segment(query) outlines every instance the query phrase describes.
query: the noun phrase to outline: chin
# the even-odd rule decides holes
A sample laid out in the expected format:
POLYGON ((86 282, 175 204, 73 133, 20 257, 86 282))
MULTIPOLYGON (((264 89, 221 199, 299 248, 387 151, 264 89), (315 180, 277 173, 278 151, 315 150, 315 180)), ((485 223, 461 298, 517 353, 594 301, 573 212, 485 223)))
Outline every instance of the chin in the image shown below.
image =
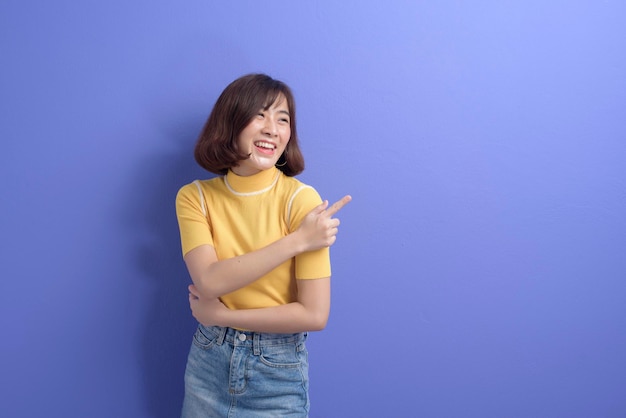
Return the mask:
POLYGON ((253 165, 258 169, 261 170, 266 170, 271 168, 274 167, 277 162, 277 159, 276 161, 270 160, 266 160, 262 161, 255 161, 253 165))

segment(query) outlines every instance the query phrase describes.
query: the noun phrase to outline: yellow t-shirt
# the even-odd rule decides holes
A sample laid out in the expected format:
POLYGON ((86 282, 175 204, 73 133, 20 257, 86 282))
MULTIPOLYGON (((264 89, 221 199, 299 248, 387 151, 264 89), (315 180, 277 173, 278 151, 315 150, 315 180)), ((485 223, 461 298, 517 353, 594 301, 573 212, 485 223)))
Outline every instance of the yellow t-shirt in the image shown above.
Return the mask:
MULTIPOLYGON (((230 171, 226 176, 190 183, 180 189, 176 198, 176 208, 180 231, 183 255, 201 245, 208 244, 214 247, 219 260, 235 257, 261 248, 283 237, 296 230, 307 213, 322 202, 318 192, 293 177, 288 177, 275 167, 252 176, 242 177, 230 171)), ((221 297, 222 302, 231 309, 248 309, 276 306, 296 301, 297 293, 295 279, 315 279, 331 276, 329 248, 303 253, 287 261, 249 285, 221 297)))

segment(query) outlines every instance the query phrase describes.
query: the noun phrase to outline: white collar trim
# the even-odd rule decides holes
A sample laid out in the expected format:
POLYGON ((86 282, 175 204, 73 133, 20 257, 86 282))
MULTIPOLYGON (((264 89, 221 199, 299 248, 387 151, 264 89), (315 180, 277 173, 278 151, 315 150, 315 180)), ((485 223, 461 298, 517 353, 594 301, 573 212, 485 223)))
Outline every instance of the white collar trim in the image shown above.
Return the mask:
POLYGON ((235 195, 240 196, 252 196, 261 194, 266 192, 273 188, 276 184, 278 180, 280 173, 281 172, 278 172, 275 177, 273 181, 270 185, 265 188, 261 190, 250 192, 238 192, 232 188, 227 179, 227 176, 223 176, 225 184, 229 191, 235 195))

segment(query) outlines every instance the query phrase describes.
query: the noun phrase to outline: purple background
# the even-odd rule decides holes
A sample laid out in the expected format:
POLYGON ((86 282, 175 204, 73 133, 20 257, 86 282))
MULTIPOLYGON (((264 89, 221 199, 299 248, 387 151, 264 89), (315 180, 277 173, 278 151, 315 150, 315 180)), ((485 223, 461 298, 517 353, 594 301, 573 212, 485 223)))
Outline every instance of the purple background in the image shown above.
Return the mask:
POLYGON ((0 414, 9 417, 174 417, 181 407, 183 367, 194 324, 186 300, 189 279, 181 259, 173 199, 180 185, 207 175, 192 162, 192 146, 216 97, 229 81, 248 72, 264 71, 291 84, 298 100, 299 128, 308 167, 301 177, 331 201, 351 192, 355 200, 340 213, 343 224, 333 252, 333 312, 327 329, 310 337, 312 417, 625 417, 626 408, 626 4, 622 1, 326 1, 45 1, 3 0, 0 4, 1 229, 0 276, 0 414))

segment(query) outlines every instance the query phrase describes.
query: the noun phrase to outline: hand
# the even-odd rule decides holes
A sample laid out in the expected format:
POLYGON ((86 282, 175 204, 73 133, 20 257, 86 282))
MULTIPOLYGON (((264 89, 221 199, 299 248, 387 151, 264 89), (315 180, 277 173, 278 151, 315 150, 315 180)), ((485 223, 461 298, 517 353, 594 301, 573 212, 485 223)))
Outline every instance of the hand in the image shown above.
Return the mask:
POLYGON ((189 302, 193 317, 200 323, 205 326, 225 326, 222 324, 224 315, 229 309, 217 298, 206 299, 198 291, 194 285, 188 286, 189 292, 189 302))
POLYGON ((296 232, 300 233, 304 243, 305 251, 312 251, 331 246, 336 241, 336 237, 340 223, 339 219, 331 217, 352 200, 351 196, 347 195, 329 207, 326 200, 307 214, 296 232))

